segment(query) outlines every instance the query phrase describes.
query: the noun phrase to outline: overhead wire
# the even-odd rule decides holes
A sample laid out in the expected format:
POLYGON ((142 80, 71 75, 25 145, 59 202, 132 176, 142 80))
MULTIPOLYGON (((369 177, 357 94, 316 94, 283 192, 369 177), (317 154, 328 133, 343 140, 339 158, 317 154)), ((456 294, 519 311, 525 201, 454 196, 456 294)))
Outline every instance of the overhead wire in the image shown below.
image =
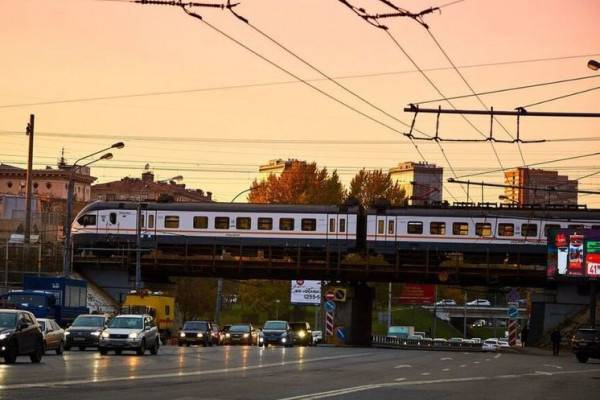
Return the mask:
POLYGON ((589 92, 594 91, 600 89, 600 85, 596 87, 590 88, 584 90, 578 91, 563 95, 540 101, 526 105, 518 107, 518 108, 522 108, 524 109, 535 106, 543 104, 562 99, 589 92))

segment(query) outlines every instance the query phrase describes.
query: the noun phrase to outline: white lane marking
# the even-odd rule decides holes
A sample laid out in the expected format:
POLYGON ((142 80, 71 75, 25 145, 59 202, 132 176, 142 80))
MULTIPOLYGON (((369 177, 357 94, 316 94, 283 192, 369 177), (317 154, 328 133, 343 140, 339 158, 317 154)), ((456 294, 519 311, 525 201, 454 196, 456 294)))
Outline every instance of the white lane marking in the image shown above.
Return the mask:
POLYGON ((484 360, 487 362, 491 361, 491 358, 488 358, 484 360))
POLYGON ((473 361, 474 364, 480 364, 480 362, 478 361, 473 361))
POLYGON ((410 368, 413 366, 406 364, 401 364, 403 365, 398 365, 394 367, 395 369, 406 368, 410 368))
POLYGON ((447 372, 451 370, 450 368, 446 368, 442 369, 443 372, 447 372))
POLYGON ((501 354, 499 353, 495 355, 494 358, 495 359, 497 359, 501 357, 501 354))
POLYGON ((405 381, 407 379, 403 377, 401 378, 399 378, 393 379, 397 382, 405 381))
POLYGON ((543 366, 559 369, 563 369, 563 367, 558 365, 547 364, 543 364, 543 366))
POLYGON ((224 373, 238 372, 273 367, 280 367, 288 365, 294 365, 312 362, 335 360, 349 358, 355 358, 373 354, 375 353, 359 353, 355 354, 323 357, 308 359, 303 359, 246 366, 211 370, 193 371, 186 372, 182 371, 177 372, 154 374, 99 378, 83 379, 47 382, 16 384, 0 385, 0 390, 11 389, 19 389, 49 387, 60 387, 99 383, 115 382, 120 381, 131 381, 155 379, 166 378, 176 378, 224 373))
POLYGON ((424 372, 420 374, 423 376, 429 376, 430 374, 430 372, 424 372))
MULTIPOLYGON (((427 385, 445 383, 455 383, 501 379, 516 379, 531 376, 541 376, 536 373, 527 373, 520 375, 510 375, 484 376, 461 378, 454 378, 431 380, 409 381, 403 381, 387 383, 374 384, 350 387, 322 392, 300 395, 277 399, 280 400, 314 400, 331 397, 335 397, 358 392, 383 388, 394 387, 399 387, 417 385, 427 385)), ((569 374, 592 373, 600 372, 600 369, 592 369, 588 370, 558 371, 548 375, 561 374, 569 374)))
POLYGON ((549 376, 553 375, 553 373, 544 371, 535 371, 535 374, 533 375, 544 375, 549 376))
POLYGON ((468 365, 465 364, 463 364, 459 366, 461 367, 459 368, 464 368, 468 365))
POLYGON ((444 357, 440 359, 441 361, 452 360, 454 359, 450 357, 444 357))

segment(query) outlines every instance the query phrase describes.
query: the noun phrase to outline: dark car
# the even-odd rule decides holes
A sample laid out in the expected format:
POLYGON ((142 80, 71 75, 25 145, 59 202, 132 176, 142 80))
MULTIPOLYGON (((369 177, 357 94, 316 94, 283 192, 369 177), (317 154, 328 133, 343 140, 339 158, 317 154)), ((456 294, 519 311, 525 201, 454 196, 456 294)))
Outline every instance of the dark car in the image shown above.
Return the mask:
POLYGON ((292 322, 289 324, 293 332, 294 343, 303 346, 309 346, 313 344, 312 331, 309 322, 292 322))
POLYGON ((571 342, 572 350, 576 356, 577 360, 582 363, 586 363, 589 358, 600 358, 600 330, 591 328, 582 328, 577 331, 573 337, 571 342))
POLYGON ((267 347, 269 345, 282 345, 286 347, 292 347, 294 343, 294 334, 287 321, 281 321, 273 320, 271 321, 266 321, 259 338, 259 346, 267 347))
POLYGON ((181 346, 185 345, 189 346, 193 344, 207 346, 212 346, 215 342, 213 327, 212 323, 208 321, 186 321, 184 324, 179 333, 178 341, 178 345, 181 346))
POLYGON ((43 336, 35 317, 32 313, 26 311, 16 310, 0 310, 0 356, 3 357, 7 364, 15 363, 17 356, 28 355, 32 363, 40 363, 44 352, 43 343, 43 336))
POLYGON ((64 349, 69 350, 73 347, 77 347, 82 351, 89 347, 98 347, 99 343, 99 339, 102 332, 106 327, 109 319, 108 315, 86 314, 78 316, 70 327, 65 332, 65 340, 64 349))
POLYGON ((225 344, 235 345, 237 344, 242 345, 254 345, 258 344, 258 333, 256 329, 250 324, 240 324, 236 325, 232 325, 229 329, 225 336, 225 344))

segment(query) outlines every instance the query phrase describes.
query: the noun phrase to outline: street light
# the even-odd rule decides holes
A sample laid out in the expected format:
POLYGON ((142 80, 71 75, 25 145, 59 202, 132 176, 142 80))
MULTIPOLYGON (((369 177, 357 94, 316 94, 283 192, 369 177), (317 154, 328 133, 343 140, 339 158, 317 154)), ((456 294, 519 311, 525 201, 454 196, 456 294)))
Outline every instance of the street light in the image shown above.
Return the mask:
POLYGON ((65 215, 65 224, 64 228, 65 242, 63 252, 63 274, 65 277, 69 275, 71 271, 71 229, 74 189, 74 179, 76 171, 80 168, 84 167, 101 160, 109 160, 113 158, 113 154, 109 152, 84 164, 80 165, 78 163, 84 160, 98 155, 99 154, 111 149, 122 149, 126 145, 122 142, 118 142, 108 147, 80 158, 74 162, 70 169, 67 198, 67 203, 65 215))
POLYGON ((178 182, 183 180, 184 179, 182 175, 178 175, 171 178, 167 179, 158 180, 157 183, 164 183, 172 181, 178 181, 178 182))
POLYGON ((587 64, 588 68, 589 68, 592 70, 596 71, 600 69, 600 62, 592 59, 590 59, 587 64))

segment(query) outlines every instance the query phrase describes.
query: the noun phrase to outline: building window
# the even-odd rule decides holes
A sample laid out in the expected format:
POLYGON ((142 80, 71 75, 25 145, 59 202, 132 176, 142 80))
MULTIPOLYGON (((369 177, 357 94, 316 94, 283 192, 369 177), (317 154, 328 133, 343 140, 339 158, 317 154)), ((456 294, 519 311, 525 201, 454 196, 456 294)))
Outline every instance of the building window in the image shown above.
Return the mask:
POLYGON ((430 234, 433 235, 445 235, 446 233, 446 229, 445 222, 431 222, 430 225, 430 234))
POLYGON ((383 235, 385 232, 385 221, 383 220, 378 220, 377 231, 378 234, 383 235))
POLYGON ((336 222, 335 218, 330 218, 329 221, 329 232, 330 232, 334 233, 336 229, 336 222))
POLYGON ((292 218, 280 218, 279 221, 279 230, 284 231, 293 231, 294 229, 294 219, 292 218))
POLYGON ((560 229, 562 227, 558 224, 546 224, 544 228, 544 232, 546 237, 548 237, 551 231, 560 229))
POLYGON ((155 217, 154 214, 150 214, 148 217, 148 228, 154 228, 154 221, 155 217))
POLYGON ((422 234, 423 232, 423 222, 418 222, 412 221, 407 223, 407 233, 410 234, 422 234))
POLYGON ((267 218, 261 217, 263 218, 258 218, 258 223, 257 225, 259 230, 272 230, 273 225, 273 221, 272 218, 267 218))
POLYGON ((453 235, 459 235, 463 236, 469 234, 468 223, 464 222, 457 222, 453 223, 453 235))
POLYGON ((34 182, 33 184, 33 188, 36 189, 37 189, 39 185, 38 182, 34 182))
POLYGON ((388 222, 388 234, 390 235, 394 235, 394 222, 395 221, 391 220, 389 221, 388 222))
POLYGON ((536 237, 538 233, 537 224, 522 224, 521 227, 521 236, 526 237, 536 237))
POLYGON ((52 183, 51 182, 47 182, 46 184, 46 188, 49 189, 53 188, 52 187, 52 183))
POLYGON ((251 218, 249 217, 237 217, 236 220, 236 229, 245 230, 247 230, 251 229, 251 218))
POLYGON ((8 183, 7 181, 7 186, 8 188, 12 188, 13 184, 10 180, 8 183))
POLYGON ((115 224, 117 223, 117 214, 115 212, 111 212, 109 215, 109 222, 114 225, 115 224))
POLYGON ((229 217, 215 217, 215 229, 229 229, 229 224, 230 222, 229 217))
POLYGON ((179 216, 165 216, 164 225, 165 228, 171 228, 169 229, 179 228, 179 216))
POLYGON ((502 223, 498 224, 498 231, 497 235, 500 236, 514 236, 514 225, 510 223, 502 223))
POLYGON ((194 216, 193 221, 193 228, 196 229, 207 229, 208 227, 208 217, 204 216, 194 216))
POLYGON ((316 219, 312 218, 303 218, 301 221, 301 230, 304 231, 316 231, 316 226, 317 224, 316 219))
POLYGON ((485 237, 492 236, 492 231, 491 224, 489 223, 476 223, 476 235, 478 236, 485 237))

